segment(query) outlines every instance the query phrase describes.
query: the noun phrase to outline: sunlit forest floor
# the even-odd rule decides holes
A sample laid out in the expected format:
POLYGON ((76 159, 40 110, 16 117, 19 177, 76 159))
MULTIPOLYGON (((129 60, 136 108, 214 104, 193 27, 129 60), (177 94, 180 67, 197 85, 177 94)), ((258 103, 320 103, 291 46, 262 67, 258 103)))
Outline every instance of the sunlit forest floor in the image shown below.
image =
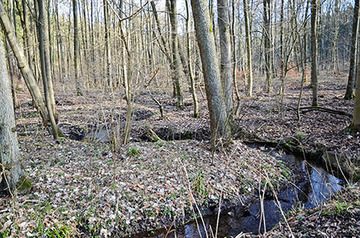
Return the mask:
MULTIPOLYGON (((302 102, 301 121, 297 119, 296 109, 301 81, 296 77, 288 79, 284 96, 279 94, 279 82, 275 79, 273 91, 270 95, 263 92, 264 81, 255 77, 255 94, 253 98, 246 98, 241 90, 239 113, 235 118, 233 144, 212 151, 209 141, 209 123, 205 92, 199 92, 200 118, 192 118, 192 102, 190 94, 185 94, 185 108, 177 110, 175 99, 171 97, 171 92, 158 88, 134 91, 133 117, 130 143, 113 150, 114 138, 121 138, 125 123, 126 107, 123 92, 115 92, 113 96, 100 90, 88 90, 84 96, 76 96, 75 92, 58 85, 56 92, 57 109, 60 115, 59 127, 66 136, 55 142, 46 128, 42 126, 38 113, 31 107, 31 99, 27 92, 19 92, 20 107, 16 112, 18 134, 25 169, 32 184, 30 193, 17 195, 14 199, 7 197, 0 198, 0 235, 17 237, 36 236, 101 236, 105 237, 130 236, 140 232, 186 223, 195 216, 205 215, 216 214, 220 203, 223 209, 232 205, 247 204, 259 199, 259 194, 266 186, 276 192, 303 178, 289 163, 285 163, 262 151, 249 147, 247 143, 262 143, 277 147, 276 153, 282 154, 283 150, 296 152, 305 151, 309 155, 328 151, 345 158, 352 166, 360 163, 360 135, 352 132, 347 128, 351 121, 353 101, 343 101, 346 79, 345 75, 321 75, 319 91, 319 106, 333 111, 324 112, 305 108, 311 106, 311 90, 306 82, 302 102), (150 128, 162 139, 155 142, 148 141, 145 128, 150 128), (164 118, 160 117, 159 108, 152 98, 156 98, 164 106, 164 118)), ((352 196, 338 196, 329 211, 335 212, 329 218, 320 218, 323 214, 317 210, 312 213, 300 210, 293 213, 289 223, 276 228, 269 236, 280 236, 284 229, 296 231, 296 227, 305 224, 309 234, 322 235, 328 231, 316 233, 323 219, 325 223, 341 219, 341 212, 351 211, 350 219, 359 216, 359 194, 356 185, 352 196), (346 204, 353 204, 350 210, 346 204)), ((354 234, 351 229, 359 231, 360 224, 355 222, 350 227, 343 227, 344 234, 354 234)))

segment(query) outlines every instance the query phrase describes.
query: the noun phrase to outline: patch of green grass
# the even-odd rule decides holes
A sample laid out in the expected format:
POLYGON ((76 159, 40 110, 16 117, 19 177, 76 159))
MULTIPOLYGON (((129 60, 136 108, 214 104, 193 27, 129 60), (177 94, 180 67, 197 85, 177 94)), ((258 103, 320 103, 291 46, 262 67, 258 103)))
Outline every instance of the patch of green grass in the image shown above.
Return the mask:
POLYGON ((140 150, 139 149, 135 147, 132 147, 128 149, 128 154, 131 158, 132 157, 140 155, 140 150))
POLYGON ((199 195, 204 195, 204 196, 208 194, 207 190, 206 189, 204 178, 204 176, 200 168, 196 176, 192 179, 193 184, 192 187, 196 193, 201 194, 199 195))
POLYGON ((305 135, 300 132, 296 133, 295 137, 300 141, 303 141, 305 139, 305 135))
POLYGON ((26 136, 28 134, 25 132, 20 132, 19 135, 22 136, 26 136))
POLYGON ((189 155, 187 153, 183 153, 181 156, 181 161, 183 161, 189 158, 189 155))
POLYGON ((163 141, 157 141, 156 144, 157 146, 161 147, 165 146, 164 145, 163 141))
POLYGON ((348 204, 346 202, 340 203, 340 201, 337 201, 337 203, 335 205, 338 211, 338 213, 341 213, 347 206, 348 208, 348 204))

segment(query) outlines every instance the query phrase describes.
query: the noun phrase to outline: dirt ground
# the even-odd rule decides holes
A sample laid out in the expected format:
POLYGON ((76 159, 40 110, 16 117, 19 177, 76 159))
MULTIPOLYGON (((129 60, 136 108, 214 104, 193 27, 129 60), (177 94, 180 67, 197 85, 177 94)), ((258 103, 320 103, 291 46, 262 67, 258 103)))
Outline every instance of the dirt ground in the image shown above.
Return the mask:
MULTIPOLYGON (((262 82, 256 84, 254 98, 241 97, 239 115, 234 117, 237 132, 233 144, 213 152, 209 143, 209 123, 204 92, 199 94, 200 118, 192 118, 192 101, 189 93, 185 94, 185 109, 178 110, 170 93, 158 88, 134 91, 133 119, 130 143, 114 152, 111 143, 114 134, 121 137, 125 122, 125 101, 121 92, 116 92, 114 97, 101 91, 90 90, 83 96, 76 96, 72 90, 56 90, 57 108, 60 114, 59 126, 66 137, 55 142, 42 125, 38 113, 32 108, 30 96, 25 92, 19 92, 20 107, 16 112, 18 134, 26 172, 33 183, 30 194, 19 195, 14 199, 7 197, 0 198, 0 234, 11 236, 69 235, 74 236, 101 235, 105 237, 130 235, 143 231, 185 222, 197 213, 195 204, 203 208, 217 208, 221 196, 227 205, 243 203, 259 198, 257 194, 265 180, 279 189, 294 178, 288 168, 280 161, 263 152, 246 146, 243 142, 260 140, 276 142, 294 137, 304 149, 311 152, 330 151, 346 157, 354 165, 360 160, 360 134, 351 132, 348 128, 353 108, 353 101, 344 101, 346 74, 340 75, 322 75, 319 90, 319 106, 334 110, 330 112, 314 111, 305 108, 311 106, 311 89, 305 85, 302 103, 303 108, 300 122, 295 111, 301 82, 296 78, 287 79, 285 97, 278 94, 279 82, 275 81, 273 92, 269 94, 262 93, 262 82), (145 127, 151 128, 162 140, 155 142, 146 141, 145 127), (164 118, 160 117, 158 107, 151 96, 161 102, 165 111, 164 118)), ((359 193, 348 201, 356 207, 352 211, 358 216, 359 193)), ((342 219, 333 215, 331 219, 342 219)), ((357 222, 353 227, 360 229, 357 222)), ((311 215, 304 218, 313 219, 311 215)))

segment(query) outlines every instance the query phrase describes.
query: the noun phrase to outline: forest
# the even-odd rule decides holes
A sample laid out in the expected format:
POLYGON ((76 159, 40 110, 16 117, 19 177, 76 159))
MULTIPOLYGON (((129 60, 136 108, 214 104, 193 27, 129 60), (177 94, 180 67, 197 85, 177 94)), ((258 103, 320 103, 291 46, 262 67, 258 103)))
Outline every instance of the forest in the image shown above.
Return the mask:
POLYGON ((359 0, 81 0, 0 0, 0 237, 275 237, 360 237, 360 93, 359 0))

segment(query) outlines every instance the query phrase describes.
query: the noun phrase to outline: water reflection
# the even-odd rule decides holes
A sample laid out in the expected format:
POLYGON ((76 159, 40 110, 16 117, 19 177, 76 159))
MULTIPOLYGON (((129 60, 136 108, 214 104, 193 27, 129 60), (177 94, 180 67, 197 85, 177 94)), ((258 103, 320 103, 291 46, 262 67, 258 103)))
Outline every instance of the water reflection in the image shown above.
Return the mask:
MULTIPOLYGON (((251 233, 256 234, 264 232, 264 230, 269 230, 276 225, 282 217, 281 209, 285 215, 290 210, 297 206, 302 206, 308 209, 316 207, 333 193, 338 192, 341 188, 344 181, 330 174, 319 166, 307 162, 300 158, 291 155, 283 154, 279 159, 292 162, 306 174, 305 180, 277 194, 278 200, 272 199, 264 200, 264 210, 261 214, 261 207, 259 202, 251 204, 248 208, 238 207, 233 208, 222 213, 219 220, 217 237, 234 237, 241 233, 251 233), (265 216, 265 226, 263 220, 265 216)), ((205 222, 206 232, 200 221, 191 223, 173 230, 169 233, 167 237, 207 237, 206 234, 215 234, 217 222, 217 216, 215 213, 213 216, 205 217, 204 222, 205 222), (200 230, 201 236, 199 235, 200 230)), ((153 237, 165 237, 168 232, 165 230, 158 230, 153 237)), ((213 238, 213 235, 208 236, 213 238)))
POLYGON ((339 191, 343 187, 340 185, 345 182, 329 173, 319 166, 309 163, 292 155, 283 155, 281 160, 286 160, 291 161, 297 164, 303 171, 307 173, 308 179, 305 184, 300 184, 300 189, 295 189, 294 193, 300 193, 299 200, 303 204, 305 208, 312 208, 319 205, 323 200, 328 198, 331 194, 339 191), (301 192, 302 193, 307 196, 301 196, 301 192))

